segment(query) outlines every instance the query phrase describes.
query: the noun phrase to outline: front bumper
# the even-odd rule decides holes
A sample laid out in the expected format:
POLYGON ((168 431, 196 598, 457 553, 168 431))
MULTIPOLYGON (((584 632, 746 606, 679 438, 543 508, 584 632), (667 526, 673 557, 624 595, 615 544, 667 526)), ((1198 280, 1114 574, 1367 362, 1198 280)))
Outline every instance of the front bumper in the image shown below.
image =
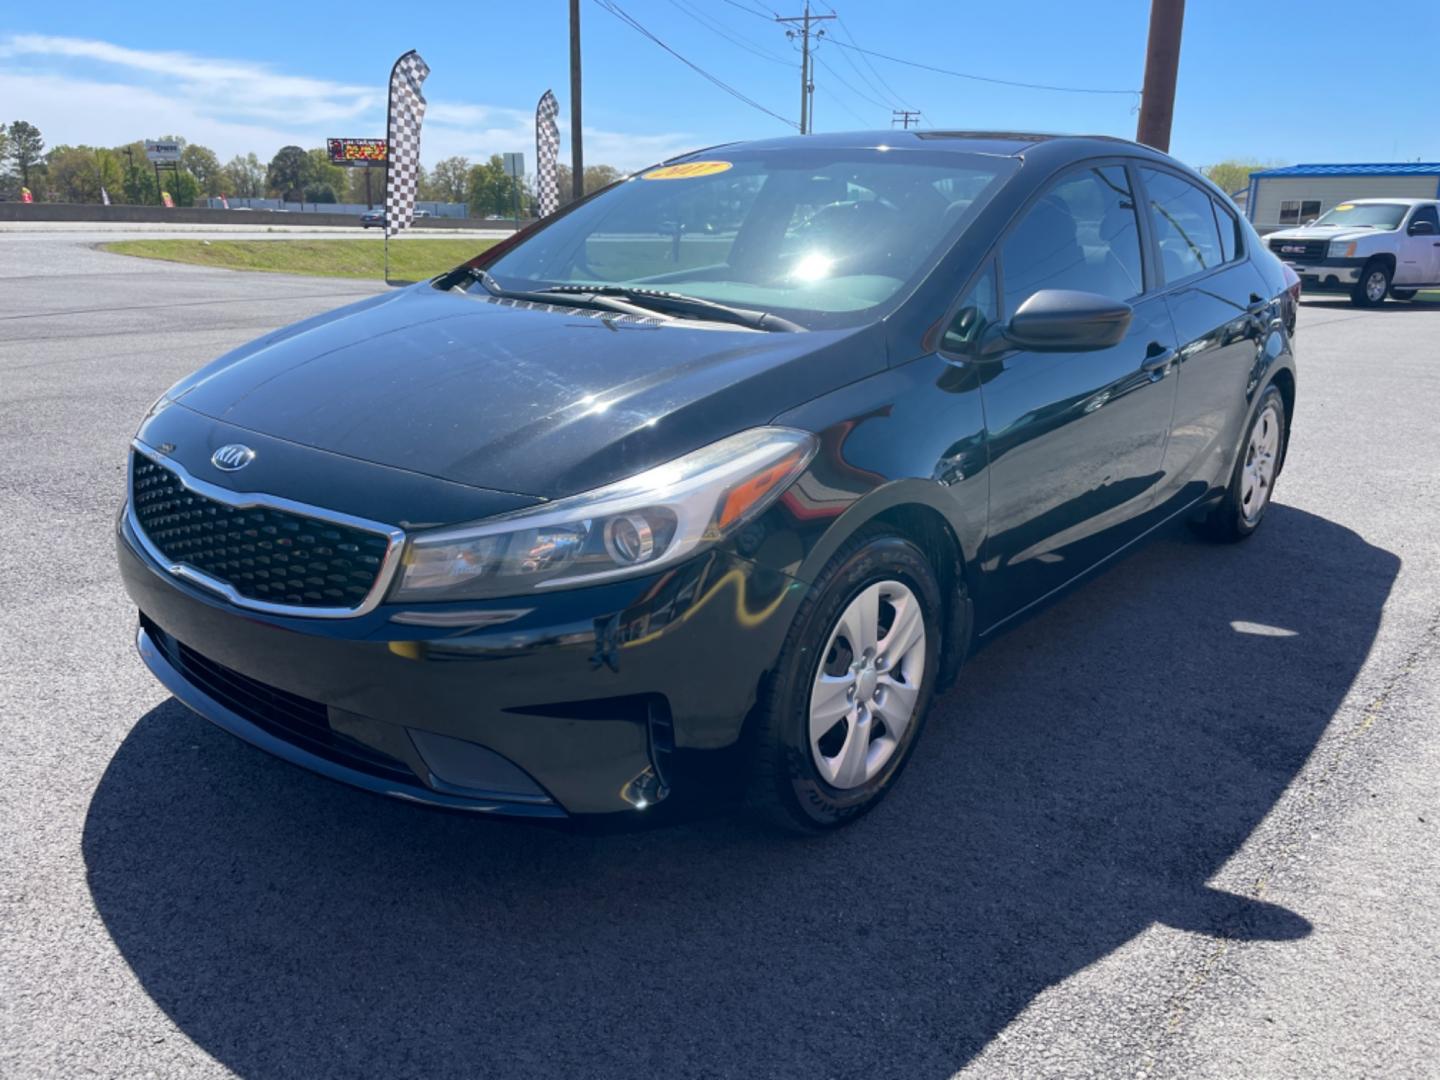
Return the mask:
POLYGON ((295 764, 365 789, 432 806, 532 817, 617 813, 651 805, 673 792, 710 790, 715 761, 729 761, 763 677, 778 654, 805 587, 790 578, 719 550, 651 577, 512 600, 404 607, 387 604, 351 619, 318 619, 249 612, 168 573, 142 550, 126 514, 118 522, 117 555, 125 587, 140 611, 139 653, 157 677, 181 702, 232 733, 295 764))
POLYGON ((1300 278, 1303 290, 1349 290, 1359 282, 1360 273, 1367 260, 1363 258, 1326 258, 1301 262, 1284 261, 1300 278))

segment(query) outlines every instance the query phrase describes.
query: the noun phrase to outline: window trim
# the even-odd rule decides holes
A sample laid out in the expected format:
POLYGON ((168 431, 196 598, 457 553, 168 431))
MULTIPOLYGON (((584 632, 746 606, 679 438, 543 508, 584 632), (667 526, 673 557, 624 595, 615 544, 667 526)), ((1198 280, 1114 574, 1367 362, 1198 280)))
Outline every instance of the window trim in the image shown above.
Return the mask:
MULTIPOLYGON (((1163 269, 1157 237, 1151 229, 1151 255, 1156 267, 1156 283, 1153 291, 1158 295, 1164 295, 1181 286, 1188 286, 1207 277, 1222 272, 1245 257, 1245 253, 1238 251, 1234 259, 1216 264, 1173 281, 1160 281, 1163 269)), ((1146 168, 1167 174, 1189 185, 1212 202, 1212 209, 1215 202, 1215 194, 1177 170, 1164 163, 1136 159, 1135 182, 1139 186, 1146 209, 1145 218, 1149 219, 1149 196, 1141 171, 1146 168)), ((1218 241, 1219 223, 1217 219, 1216 223, 1218 241)))
POLYGON ((1226 220, 1231 225, 1231 238, 1234 252, 1230 258, 1223 261, 1216 268, 1229 266, 1242 260, 1247 255, 1242 233, 1237 216, 1221 202, 1212 196, 1211 201, 1212 209, 1220 235, 1222 255, 1224 251, 1224 228, 1226 220))

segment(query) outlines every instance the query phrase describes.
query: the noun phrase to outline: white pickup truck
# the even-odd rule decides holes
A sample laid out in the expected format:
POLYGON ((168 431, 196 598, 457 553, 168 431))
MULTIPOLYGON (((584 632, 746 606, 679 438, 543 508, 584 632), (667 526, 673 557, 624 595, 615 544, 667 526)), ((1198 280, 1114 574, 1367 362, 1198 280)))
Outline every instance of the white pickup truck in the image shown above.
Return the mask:
POLYGON ((1347 291, 1354 303, 1361 306, 1378 306, 1389 296, 1399 300, 1410 300, 1420 288, 1440 288, 1440 200, 1380 198, 1345 201, 1305 226, 1272 233, 1265 238, 1271 250, 1297 273, 1305 290, 1347 291))

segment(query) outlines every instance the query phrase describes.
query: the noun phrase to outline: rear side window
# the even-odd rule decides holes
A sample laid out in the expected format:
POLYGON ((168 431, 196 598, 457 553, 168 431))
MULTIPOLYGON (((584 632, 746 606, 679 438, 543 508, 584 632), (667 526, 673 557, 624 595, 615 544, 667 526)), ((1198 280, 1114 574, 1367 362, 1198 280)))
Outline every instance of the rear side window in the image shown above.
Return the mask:
POLYGON ((1223 261, 1227 263, 1234 259, 1241 248, 1238 219, 1222 204, 1216 200, 1213 205, 1219 233, 1223 261))
POLYGON ((1144 291, 1141 251, 1134 199, 1123 167, 1094 167, 1063 176, 1033 204, 1001 246, 1005 306, 1007 319, 1029 297, 1042 289, 1068 289, 1094 292, 1122 302, 1144 291))
POLYGON ((1159 250, 1162 275, 1165 282, 1172 282, 1220 265, 1224 260, 1211 197, 1194 185, 1172 174, 1142 167, 1140 171, 1148 199, 1148 211, 1159 250))

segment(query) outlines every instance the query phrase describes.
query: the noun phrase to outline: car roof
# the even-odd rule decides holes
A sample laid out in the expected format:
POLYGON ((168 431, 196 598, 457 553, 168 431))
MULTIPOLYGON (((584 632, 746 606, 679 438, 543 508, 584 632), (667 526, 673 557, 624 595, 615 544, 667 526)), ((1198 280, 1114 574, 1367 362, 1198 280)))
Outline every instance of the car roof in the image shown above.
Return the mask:
POLYGON ((1341 200, 1345 204, 1400 204, 1408 206, 1413 206, 1434 203, 1438 200, 1432 198, 1402 197, 1367 197, 1369 198, 1349 199, 1341 200))
POLYGON ((841 149, 908 149, 978 153, 1003 156, 1020 156, 1042 144, 1058 144, 1057 148, 1073 144, 1074 148, 1104 151, 1103 143, 1113 150, 1124 148, 1126 152, 1161 158, 1166 156, 1148 147, 1114 136, 1004 131, 937 130, 908 130, 882 129, 789 136, 770 139, 722 144, 678 156, 682 158, 718 150, 841 149), (1102 144, 1098 149, 1085 144, 1102 144))

